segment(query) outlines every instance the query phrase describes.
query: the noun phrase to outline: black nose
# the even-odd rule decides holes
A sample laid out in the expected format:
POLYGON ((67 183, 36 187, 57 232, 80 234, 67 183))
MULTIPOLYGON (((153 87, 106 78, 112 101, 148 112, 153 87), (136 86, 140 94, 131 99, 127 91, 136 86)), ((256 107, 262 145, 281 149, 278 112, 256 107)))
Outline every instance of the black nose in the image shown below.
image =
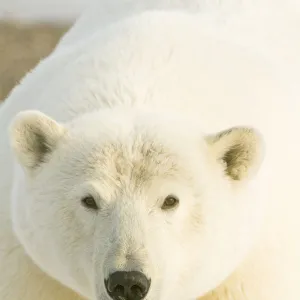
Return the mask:
POLYGON ((149 290, 151 282, 143 273, 135 271, 127 272, 120 271, 112 274, 109 277, 105 282, 105 286, 110 297, 114 300, 140 300, 144 298, 147 294, 149 290))

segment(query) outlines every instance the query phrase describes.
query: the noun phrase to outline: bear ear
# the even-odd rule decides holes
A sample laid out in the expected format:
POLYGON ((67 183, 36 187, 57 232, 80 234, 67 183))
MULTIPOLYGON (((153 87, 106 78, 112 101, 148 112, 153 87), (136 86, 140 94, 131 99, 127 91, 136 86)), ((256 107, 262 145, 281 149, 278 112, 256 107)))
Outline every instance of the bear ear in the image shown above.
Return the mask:
POLYGON ((226 175, 233 180, 238 181, 254 176, 261 164, 263 159, 264 145, 262 137, 259 132, 251 128, 241 127, 237 127, 235 128, 231 128, 213 135, 206 137, 206 140, 212 152, 214 157, 224 165, 226 175))
POLYGON ((54 150, 59 140, 65 132, 65 128, 44 114, 38 111, 24 111, 17 114, 13 120, 10 129, 10 140, 13 151, 19 163, 26 169, 32 170, 36 168, 45 161, 47 156, 54 150))

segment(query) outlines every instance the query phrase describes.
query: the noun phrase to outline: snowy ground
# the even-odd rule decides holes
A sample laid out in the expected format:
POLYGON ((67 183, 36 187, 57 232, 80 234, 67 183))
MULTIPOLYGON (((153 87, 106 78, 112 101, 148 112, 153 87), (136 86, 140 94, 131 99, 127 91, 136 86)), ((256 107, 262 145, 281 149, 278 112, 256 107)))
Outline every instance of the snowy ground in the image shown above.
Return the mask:
POLYGON ((0 19, 13 19, 25 21, 47 21, 66 22, 74 20, 86 6, 90 0, 0 0, 0 19))
POLYGON ((60 37, 67 28, 81 12, 90 0, 0 0, 0 75, 0 102, 7 96, 10 91, 28 71, 34 67, 41 59, 50 53, 60 37))

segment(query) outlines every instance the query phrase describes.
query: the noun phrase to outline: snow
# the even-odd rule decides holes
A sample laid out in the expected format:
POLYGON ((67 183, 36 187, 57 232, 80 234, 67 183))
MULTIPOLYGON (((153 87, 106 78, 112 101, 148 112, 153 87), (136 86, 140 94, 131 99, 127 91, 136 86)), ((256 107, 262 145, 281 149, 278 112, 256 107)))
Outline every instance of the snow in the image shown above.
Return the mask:
POLYGON ((34 21, 67 22, 72 21, 82 12, 89 2, 88 0, 0 0, 0 19, 14 19, 33 22, 34 21))

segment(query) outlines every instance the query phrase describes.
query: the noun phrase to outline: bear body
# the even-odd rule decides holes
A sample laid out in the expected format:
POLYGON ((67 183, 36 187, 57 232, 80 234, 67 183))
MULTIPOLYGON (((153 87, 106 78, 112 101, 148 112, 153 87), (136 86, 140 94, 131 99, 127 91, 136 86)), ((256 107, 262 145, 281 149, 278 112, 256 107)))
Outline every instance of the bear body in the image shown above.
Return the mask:
POLYGON ((300 125, 299 82, 299 40, 294 37, 295 25, 300 23, 296 8, 281 7, 274 4, 274 10, 259 8, 258 3, 249 0, 249 7, 240 1, 179 1, 95 1, 63 38, 53 53, 38 65, 12 92, 0 109, 0 202, 0 300, 108 300, 113 299, 180 300, 184 299, 219 300, 300 300, 300 244, 299 193, 300 144, 298 138, 300 125), (117 296, 109 295, 115 291, 108 285, 115 272, 133 272, 143 274, 145 283, 137 282, 141 296, 132 296, 133 291, 117 296), (274 34, 275 25, 283 30, 274 34), (279 14, 285 22, 276 22, 279 14))

